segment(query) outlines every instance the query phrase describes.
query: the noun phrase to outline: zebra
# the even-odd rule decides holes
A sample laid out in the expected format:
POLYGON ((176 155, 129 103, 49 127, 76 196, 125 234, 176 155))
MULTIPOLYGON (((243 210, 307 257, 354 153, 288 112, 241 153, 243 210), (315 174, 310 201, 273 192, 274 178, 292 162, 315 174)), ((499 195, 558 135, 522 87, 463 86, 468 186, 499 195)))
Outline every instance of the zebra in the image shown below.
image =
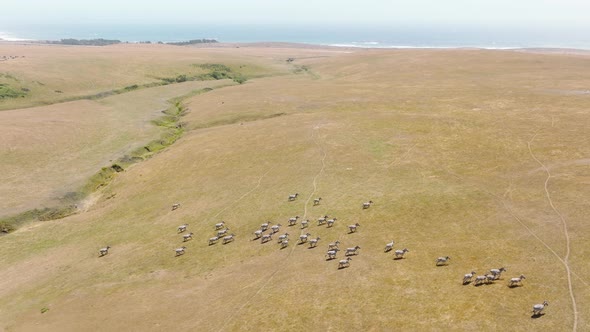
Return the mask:
POLYGON ((230 242, 233 242, 235 238, 235 234, 230 234, 232 235, 225 236, 223 239, 223 244, 226 244, 230 242))
POLYGON ((349 225, 348 227, 350 231, 349 232, 349 233, 353 233, 356 232, 357 228, 361 225, 358 223, 357 223, 353 225, 349 225))
POLYGON ((174 256, 179 256, 184 254, 185 252, 186 247, 184 246, 176 249, 175 248, 175 253, 176 255, 174 256))
POLYGON ((498 269, 491 269, 490 272, 495 278, 496 279, 500 279, 501 275, 501 273, 507 271, 505 267, 502 267, 498 269))
POLYGON ((258 239, 262 236, 263 232, 260 228, 259 230, 258 230, 254 232, 255 238, 254 240, 258 239))
POLYGON ((278 225, 274 225, 271 227, 271 231, 273 234, 278 232, 279 231, 281 226, 283 225, 280 224, 276 224, 278 225))
POLYGON ((328 247, 328 249, 337 249, 340 243, 341 242, 337 240, 337 241, 334 242, 329 244, 328 247))
POLYGON ((522 280, 527 278, 525 276, 521 274, 520 276, 515 278, 511 278, 509 283, 509 287, 515 287, 521 285, 522 285, 522 280))
POLYGON ((326 222, 326 221, 328 217, 326 214, 325 216, 318 218, 318 226, 319 226, 326 222))
POLYGON ((336 258, 337 251, 339 251, 339 249, 338 248, 334 248, 336 249, 328 250, 325 256, 328 258, 325 260, 331 260, 336 258))
POLYGON ((473 272, 464 275, 463 282, 462 281, 463 285, 465 285, 471 283, 472 280, 476 273, 475 271, 471 271, 473 272))
POLYGON ((300 217, 298 216, 293 217, 289 218, 288 222, 289 226, 291 226, 295 225, 297 221, 300 217))
POLYGON ((363 209, 368 209, 373 203, 374 202, 370 200, 369 202, 364 202, 363 205, 363 209))
POLYGON ((309 246, 310 248, 314 248, 316 247, 318 242, 320 239, 319 235, 318 237, 314 239, 310 239, 309 242, 309 246))
POLYGON ((488 274, 484 277, 486 277, 486 284, 493 284, 496 279, 497 279, 495 275, 489 274, 488 274))
POLYGON ((278 243, 280 243, 285 240, 288 239, 289 233, 284 233, 284 234, 279 236, 278 239, 278 243))
POLYGON ((261 237, 261 243, 265 243, 272 240, 272 234, 266 234, 261 237))
POLYGON ((405 248, 401 250, 396 250, 395 253, 395 258, 393 259, 403 259, 406 252, 410 252, 409 251, 407 248, 405 248))
POLYGON ((348 258, 339 261, 339 265, 338 267, 339 269, 343 268, 351 266, 350 265, 350 261, 353 259, 350 257, 346 257, 348 258))
POLYGON ((327 227, 331 227, 336 223, 334 222, 338 219, 336 218, 331 218, 333 219, 329 219, 325 222, 327 223, 327 227))
POLYGON ((476 277, 474 282, 474 286, 478 286, 486 282, 487 280, 487 279, 486 275, 481 275, 476 277))
POLYGON ((311 234, 309 233, 304 234, 300 235, 300 243, 304 243, 307 242, 309 236, 311 236, 311 234))
POLYGON ((436 264, 437 266, 442 265, 446 265, 450 259, 450 257, 449 256, 446 256, 442 257, 438 257, 436 260, 436 264))
POLYGON ((110 248, 110 246, 106 246, 106 247, 99 249, 99 253, 100 257, 107 255, 110 248))
POLYGON ((546 300, 541 304, 535 304, 533 307, 533 316, 539 316, 543 314, 544 313, 542 313, 545 307, 549 305, 549 304, 546 300))
POLYGON ((384 252, 388 252, 392 250, 394 245, 394 241, 392 239, 392 241, 386 244, 385 247, 384 252))
POLYGON ((358 254, 358 250, 362 248, 361 247, 357 245, 357 246, 349 248, 346 249, 345 255, 347 256, 352 255, 356 255, 358 254))
POLYGON ((219 237, 223 236, 227 234, 229 230, 229 228, 226 228, 221 230, 220 229, 217 233, 218 238, 219 237))

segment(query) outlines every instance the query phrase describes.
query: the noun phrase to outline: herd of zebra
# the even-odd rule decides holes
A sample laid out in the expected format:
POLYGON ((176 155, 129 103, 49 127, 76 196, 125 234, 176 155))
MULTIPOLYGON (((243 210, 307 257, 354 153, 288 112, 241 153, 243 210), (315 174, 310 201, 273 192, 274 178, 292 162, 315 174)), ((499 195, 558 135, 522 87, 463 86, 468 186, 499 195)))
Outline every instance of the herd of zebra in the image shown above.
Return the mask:
MULTIPOLYGON (((490 269, 489 274, 477 275, 474 270, 464 275, 462 281, 463 286, 471 284, 478 286, 491 284, 501 279, 501 274, 506 271, 505 266, 497 269, 490 269)), ((281 224, 270 225, 273 223, 269 221, 260 225, 260 228, 253 232, 253 240, 260 240, 261 245, 272 241, 272 236, 280 232, 281 224)), ((223 245, 234 242, 236 235, 232 233, 228 235, 229 229, 224 221, 214 224, 216 235, 208 239, 208 245, 214 245, 221 240, 223 245)), ((345 248, 344 254, 345 258, 338 261, 338 270, 350 267, 351 256, 359 255, 360 246, 345 248)), ((310 249, 317 247, 320 237, 311 238, 311 233, 300 234, 298 241, 298 245, 308 244, 310 249)), ((335 260, 339 250, 340 240, 329 243, 325 257, 327 261, 335 260)), ((327 214, 317 219, 317 226, 327 225, 331 229, 338 218, 329 218, 327 214)), ((277 242, 282 250, 289 246, 289 233, 286 232, 278 236, 277 242)), ((549 304, 545 300, 542 304, 534 304, 533 309, 533 318, 543 315, 544 308, 549 304)), ((527 278, 522 274, 518 277, 511 278, 508 283, 509 288, 523 286, 522 281, 527 278)), ((394 260, 403 259, 409 248, 394 250, 394 260)), ((435 261, 435 266, 447 265, 450 260, 450 256, 440 256, 435 261)), ((174 249, 175 256, 184 255, 187 247, 184 246, 174 249)), ((288 226, 296 226, 299 216, 295 216, 288 219, 288 226)), ((356 232, 360 224, 356 223, 348 226, 349 234, 356 232)), ((182 234, 183 243, 192 240, 194 233, 182 234)), ((176 229, 179 234, 187 231, 189 224, 182 224, 176 229)), ((395 243, 393 240, 385 245, 384 252, 391 252, 395 243)), ((99 250, 99 257, 107 255, 111 247, 107 246, 99 250)), ((301 230, 308 228, 310 221, 306 219, 300 222, 301 230)), ((295 201, 300 194, 296 193, 288 195, 288 201, 295 201)), ((369 209, 373 203, 371 200, 362 204, 363 209, 369 209)), ((323 198, 319 197, 314 200, 314 206, 318 206, 323 198)), ((172 211, 180 208, 180 203, 172 204, 172 211)))

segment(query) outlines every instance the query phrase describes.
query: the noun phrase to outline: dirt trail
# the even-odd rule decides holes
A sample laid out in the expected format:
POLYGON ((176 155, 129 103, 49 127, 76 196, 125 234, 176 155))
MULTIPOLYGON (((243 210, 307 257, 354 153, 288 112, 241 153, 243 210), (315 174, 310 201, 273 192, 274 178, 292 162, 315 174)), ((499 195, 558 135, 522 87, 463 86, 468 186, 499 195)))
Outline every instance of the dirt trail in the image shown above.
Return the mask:
POLYGON ((219 215, 235 205, 247 196, 259 188, 261 184, 263 178, 268 174, 270 170, 268 170, 262 175, 261 175, 256 185, 249 191, 245 193, 237 199, 224 207, 224 208, 217 212, 214 216, 209 219, 213 222, 219 215))
POLYGON ((571 276, 572 274, 570 270, 569 260, 570 252, 570 240, 567 222, 563 216, 555 206, 552 200, 548 187, 548 183, 552 176, 549 170, 534 154, 532 150, 531 145, 535 138, 537 137, 538 133, 535 134, 527 144, 528 149, 531 156, 544 170, 547 174, 547 177, 544 183, 544 188, 547 200, 552 209, 561 221, 566 244, 566 252, 564 257, 561 261, 566 269, 568 282, 568 287, 569 293, 572 303, 574 315, 573 332, 577 331, 578 319, 578 315, 577 306, 573 290, 571 276))
MULTIPOLYGON (((316 138, 313 138, 313 139, 315 143, 321 151, 323 155, 321 160, 322 164, 322 166, 320 170, 316 175, 313 180, 313 190, 310 194, 304 206, 304 211, 303 218, 304 220, 307 216, 307 208, 310 201, 316 192, 317 190, 317 180, 321 175, 324 171, 325 167, 325 161, 327 154, 325 150, 321 145, 316 138)), ((318 134, 319 137, 319 127, 316 126, 314 129, 318 134)))
MULTIPOLYGON (((225 320, 224 324, 220 327, 218 331, 223 331, 224 329, 242 309, 246 306, 251 303, 251 301, 261 293, 272 280, 277 273, 281 270, 281 268, 292 254, 297 246, 293 245, 287 256, 283 261, 283 263, 274 270, 256 292, 252 295, 248 301, 246 301, 225 320)), ((323 155, 321 160, 322 166, 316 175, 314 176, 312 184, 313 185, 313 189, 305 203, 304 208, 303 221, 307 215, 307 207, 312 198, 317 190, 317 181, 318 179, 324 171, 325 167, 325 161, 327 154, 325 150, 322 146, 318 141, 314 135, 316 132, 319 137, 319 127, 315 125, 312 135, 312 139, 319 148, 323 155)))
MULTIPOLYGON (((544 241, 529 227, 525 224, 522 220, 512 209, 506 202, 504 198, 497 195, 474 183, 467 181, 466 179, 451 171, 445 167, 445 171, 449 174, 453 176, 464 183, 473 187, 489 195, 497 200, 518 223, 522 226, 537 240, 545 247, 563 264, 565 264, 564 259, 550 246, 544 241)), ((571 270, 572 275, 574 275, 581 282, 586 286, 590 287, 590 284, 577 274, 571 270)), ((505 194, 511 191, 510 187, 513 186, 511 182, 505 194)))

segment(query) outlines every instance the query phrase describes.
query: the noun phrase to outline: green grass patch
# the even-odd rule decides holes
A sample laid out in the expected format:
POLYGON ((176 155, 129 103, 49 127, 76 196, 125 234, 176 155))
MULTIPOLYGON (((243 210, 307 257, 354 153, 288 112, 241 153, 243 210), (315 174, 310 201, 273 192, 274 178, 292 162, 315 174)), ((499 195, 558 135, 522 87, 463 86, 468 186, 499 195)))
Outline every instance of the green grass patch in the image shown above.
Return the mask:
POLYGON ((306 74, 310 75, 313 79, 318 79, 321 77, 320 76, 311 70, 308 66, 302 65, 295 65, 293 71, 293 73, 298 74, 306 74))
POLYGON ((51 209, 45 208, 43 209, 35 209, 23 212, 17 215, 12 216, 0 219, 0 234, 4 233, 8 233, 13 231, 24 222, 39 218, 41 216, 46 213, 51 209))
POLYGON ((71 215, 77 212, 77 204, 70 204, 63 206, 29 210, 16 215, 0 219, 0 234, 6 234, 15 230, 23 224, 27 222, 35 220, 42 221, 60 219, 71 215))
POLYGON ((14 76, 10 74, 6 73, 0 73, 0 78, 4 78, 18 82, 19 80, 14 76))
POLYGON ((21 89, 19 90, 12 87, 6 84, 4 84, 0 83, 0 100, 7 99, 18 98, 22 98, 26 96, 28 91, 26 90, 28 89, 21 89))
MULTIPOLYGON (((194 64, 193 66, 208 71, 204 73, 194 74, 182 74, 172 77, 153 77, 159 80, 158 82, 154 82, 143 84, 134 84, 123 88, 104 91, 94 94, 70 97, 63 99, 57 102, 67 102, 79 100, 96 100, 137 90, 172 84, 176 84, 191 81, 202 81, 215 80, 230 79, 239 84, 245 83, 251 76, 245 75, 240 72, 236 72, 226 65, 220 64, 194 64)), ((246 68, 246 66, 239 66, 239 68, 246 68)), ((53 103, 40 103, 46 105, 53 103)))
POLYGON ((82 187, 81 192, 87 195, 95 191, 108 184, 114 177, 114 175, 122 170, 122 166, 115 164, 117 166, 106 167, 102 167, 100 171, 99 171, 89 179, 87 183, 82 187))
MULTIPOLYGON (((166 84, 178 83, 188 81, 198 81, 215 80, 230 79, 240 84, 244 83, 248 80, 248 76, 244 74, 239 70, 235 70, 224 64, 215 64, 208 63, 204 64, 193 64, 193 67, 206 71, 204 73, 194 74, 183 74, 172 77, 157 78, 166 84)), ((239 69, 246 68, 246 66, 238 66, 239 69)))

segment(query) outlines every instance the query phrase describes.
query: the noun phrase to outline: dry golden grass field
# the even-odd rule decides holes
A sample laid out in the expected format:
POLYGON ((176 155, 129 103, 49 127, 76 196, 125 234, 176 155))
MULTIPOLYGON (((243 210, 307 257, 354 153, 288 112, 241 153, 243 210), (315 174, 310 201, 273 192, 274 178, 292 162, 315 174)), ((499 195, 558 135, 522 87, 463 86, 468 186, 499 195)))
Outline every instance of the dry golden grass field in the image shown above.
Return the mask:
MULTIPOLYGON (((193 63, 218 63, 255 68, 245 84, 233 84, 185 99, 184 134, 175 144, 116 175, 113 181, 96 191, 84 210, 63 219, 26 223, 0 239, 0 331, 468 331, 590 331, 590 227, 588 223, 590 188, 590 56, 582 54, 473 50, 354 50, 263 45, 209 48, 125 45, 99 48, 1 45, 0 53, 27 53, 22 64, 0 63, 0 70, 25 82, 40 81, 73 97, 149 82, 151 76, 176 76, 193 63), (499 280, 480 286, 460 282, 465 274, 475 270, 481 276, 500 266, 507 269, 499 280), (254 239, 254 233, 266 221, 283 225, 267 244, 254 239), (207 244, 221 220, 235 236, 234 242, 207 244), (338 269, 345 248, 361 246, 347 268, 338 269), (336 260, 325 260, 328 242, 341 241, 336 260), (304 232, 320 238, 317 248, 297 242, 304 232), (404 260, 383 249, 393 239, 394 250, 409 248, 404 260), (326 214, 337 219, 333 227, 317 226, 317 218, 326 214), (532 305, 548 300, 544 316, 532 317, 532 305), (184 242, 176 227, 186 223, 194 238, 184 242), (525 274, 522 287, 508 288, 509 279, 525 274), (282 250, 276 238, 288 231, 289 245, 282 250), (447 266, 434 265, 438 256, 451 256, 447 266), (79 68, 58 69, 72 57, 79 68), (99 248, 110 246, 109 254, 98 258, 99 248), (289 217, 300 216, 296 226, 287 226, 289 217), (175 249, 186 245, 186 254, 175 257, 175 249), (355 234, 348 231, 348 224, 360 224, 355 234), (310 219, 310 227, 301 229, 303 219, 310 219), (361 203, 371 200, 375 203, 365 210, 361 203), (287 198, 295 192, 300 196, 290 203, 287 198)), ((221 81, 204 81, 149 88, 97 100, 87 100, 0 112, 0 162, 3 209, 33 208, 83 184, 84 179, 119 156, 159 135, 150 122, 171 98, 221 81)), ((41 89, 20 101, 8 101, 19 107, 62 100, 41 89)))

